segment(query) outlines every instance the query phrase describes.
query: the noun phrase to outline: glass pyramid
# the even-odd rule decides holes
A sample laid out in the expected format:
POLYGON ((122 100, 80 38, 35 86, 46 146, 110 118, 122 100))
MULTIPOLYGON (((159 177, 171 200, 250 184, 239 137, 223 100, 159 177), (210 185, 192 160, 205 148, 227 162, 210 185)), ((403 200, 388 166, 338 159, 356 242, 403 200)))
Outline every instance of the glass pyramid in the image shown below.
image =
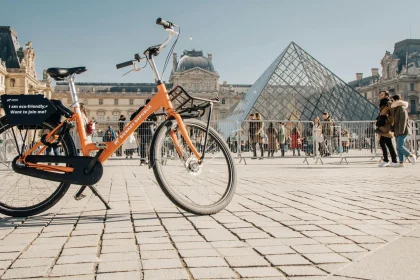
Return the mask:
POLYGON ((287 47, 258 79, 239 102, 227 119, 228 120, 244 121, 250 113, 259 112, 265 120, 291 120, 312 121, 316 115, 320 117, 323 112, 328 112, 335 121, 349 121, 372 120, 376 118, 378 111, 375 105, 362 96, 292 41, 287 47))

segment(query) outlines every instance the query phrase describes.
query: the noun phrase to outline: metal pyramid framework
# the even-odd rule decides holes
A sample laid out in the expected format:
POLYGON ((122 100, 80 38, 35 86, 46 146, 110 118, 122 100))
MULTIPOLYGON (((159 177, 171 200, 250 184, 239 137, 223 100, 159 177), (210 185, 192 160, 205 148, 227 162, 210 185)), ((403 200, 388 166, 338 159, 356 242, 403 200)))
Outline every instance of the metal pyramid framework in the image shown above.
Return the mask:
POLYGON ((292 41, 287 47, 258 79, 239 102, 227 119, 241 121, 245 120, 250 113, 260 112, 265 120, 313 120, 315 116, 321 116, 323 112, 327 112, 337 121, 349 121, 372 120, 377 116, 378 110, 375 105, 362 96, 292 41))

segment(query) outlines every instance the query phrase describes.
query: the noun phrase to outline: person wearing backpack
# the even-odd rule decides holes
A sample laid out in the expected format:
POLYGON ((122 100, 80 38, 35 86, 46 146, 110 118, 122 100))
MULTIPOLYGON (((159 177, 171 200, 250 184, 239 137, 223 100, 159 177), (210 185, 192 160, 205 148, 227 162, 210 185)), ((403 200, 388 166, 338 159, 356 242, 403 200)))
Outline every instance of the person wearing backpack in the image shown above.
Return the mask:
POLYGON ((416 164, 416 159, 415 155, 411 154, 404 146, 407 136, 411 134, 407 109, 408 107, 408 102, 401 100, 401 97, 398 95, 394 95, 392 98, 392 103, 391 108, 393 109, 394 121, 394 131, 396 139, 399 162, 395 167, 404 167, 404 156, 408 158, 413 165, 416 164))
POLYGON ((376 133, 380 136, 379 143, 383 153, 383 162, 379 163, 379 167, 395 167, 397 164, 397 156, 391 139, 395 136, 391 130, 391 127, 393 122, 393 118, 391 108, 391 101, 389 97, 389 93, 386 91, 381 91, 379 96, 380 102, 379 106, 380 110, 379 115, 377 118, 375 134, 376 133), (389 163, 387 147, 391 156, 392 163, 389 163))
POLYGON ((116 135, 114 130, 113 130, 111 126, 108 126, 108 128, 105 132, 103 138, 103 142, 111 142, 115 140, 116 139, 116 135))

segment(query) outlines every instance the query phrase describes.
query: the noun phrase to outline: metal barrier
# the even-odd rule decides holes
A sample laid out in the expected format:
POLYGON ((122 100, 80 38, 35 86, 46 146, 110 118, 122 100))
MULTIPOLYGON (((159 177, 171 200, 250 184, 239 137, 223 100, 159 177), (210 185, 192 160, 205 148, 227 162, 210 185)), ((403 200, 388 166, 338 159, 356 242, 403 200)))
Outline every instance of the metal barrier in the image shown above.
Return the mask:
POLYGON ((341 133, 338 135, 339 139, 341 158, 341 162, 345 161, 349 158, 370 158, 381 157, 381 154, 378 150, 378 138, 375 132, 376 127, 375 122, 371 121, 343 121, 335 123, 340 127, 341 133))
POLYGON ((240 126, 241 133, 239 134, 241 147, 241 158, 245 160, 246 158, 257 159, 271 158, 288 157, 301 157, 305 159, 304 162, 308 163, 307 158, 314 157, 316 153, 316 148, 314 151, 314 145, 315 141, 314 137, 313 122, 309 121, 298 121, 264 120, 260 121, 256 120, 248 120, 242 122, 240 126))
MULTIPOLYGON (((337 121, 333 123, 321 122, 316 124, 310 121, 284 121, 274 120, 252 121, 248 120, 243 122, 223 121, 211 121, 211 126, 223 135, 233 155, 246 164, 246 159, 259 158, 302 158, 304 163, 310 164, 308 159, 313 158, 315 163, 322 162, 324 158, 336 158, 343 162, 350 158, 381 158, 382 154, 379 145, 374 121, 337 121), (328 123, 331 127, 328 133, 328 123)), ((161 121, 154 122, 144 122, 112 157, 114 158, 134 158, 147 160, 152 137, 161 121)), ((88 135, 88 141, 95 142, 101 142, 112 141, 129 122, 105 121, 97 123, 92 135, 88 135)), ((16 156, 12 151, 16 144, 4 134, 0 134, 0 163, 4 164, 9 163, 16 156)), ((407 138, 406 147, 419 158, 420 152, 420 121, 411 121, 412 133, 407 138)), ((191 139, 198 148, 202 145, 204 135, 192 134, 191 139)), ((77 133, 74 129, 72 134, 77 149, 80 146, 77 133)), ((169 146, 165 148, 169 155, 174 153, 174 148, 169 146)))

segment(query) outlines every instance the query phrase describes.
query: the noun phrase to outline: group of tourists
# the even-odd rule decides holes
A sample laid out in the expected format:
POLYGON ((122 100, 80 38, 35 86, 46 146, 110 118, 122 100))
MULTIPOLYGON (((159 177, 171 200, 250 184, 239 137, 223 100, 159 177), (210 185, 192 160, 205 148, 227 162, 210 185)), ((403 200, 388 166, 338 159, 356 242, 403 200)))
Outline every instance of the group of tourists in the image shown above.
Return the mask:
MULTIPOLYGON (((148 153, 154 131, 155 131, 157 118, 155 114, 151 114, 146 121, 141 124, 137 130, 137 139, 132 133, 128 138, 123 145, 116 152, 117 156, 122 156, 123 152, 127 158, 133 158, 135 151, 138 151, 140 155, 140 165, 148 164, 148 153)), ((127 121, 126 117, 123 115, 119 115, 117 133, 112 126, 108 126, 102 137, 102 142, 113 142, 117 137, 119 133, 123 131, 127 121)), ((94 120, 89 121, 85 105, 80 103, 81 114, 85 125, 85 127, 87 142, 92 142, 92 138, 96 133, 96 126, 97 122, 94 120)), ((81 147, 77 129, 73 129, 73 137, 78 154, 81 154, 81 147)), ((145 107, 142 106, 130 116, 130 121, 145 107)), ((46 153, 51 155, 52 149, 47 149, 46 153)), ((145 106, 149 103, 151 99, 146 99, 145 106)), ((58 150, 54 150, 54 154, 58 155, 59 148, 58 150)))
MULTIPOLYGON (((286 127, 284 122, 270 122, 266 130, 260 113, 252 114, 249 115, 249 141, 253 154, 252 159, 258 159, 257 150, 260 149, 260 160, 264 158, 264 152, 267 151, 267 157, 274 157, 274 153, 280 150, 282 158, 285 156, 285 152, 289 149, 293 152, 293 156, 300 156, 302 149, 306 156, 313 156, 315 152, 314 149, 314 143, 315 139, 319 146, 315 147, 321 156, 329 156, 334 152, 338 152, 338 132, 333 121, 327 112, 322 114, 323 123, 317 116, 312 123, 304 124, 301 132, 296 124, 291 129, 286 127)), ((344 131, 341 136, 348 136, 346 141, 343 146, 349 147, 349 131, 344 131)))

